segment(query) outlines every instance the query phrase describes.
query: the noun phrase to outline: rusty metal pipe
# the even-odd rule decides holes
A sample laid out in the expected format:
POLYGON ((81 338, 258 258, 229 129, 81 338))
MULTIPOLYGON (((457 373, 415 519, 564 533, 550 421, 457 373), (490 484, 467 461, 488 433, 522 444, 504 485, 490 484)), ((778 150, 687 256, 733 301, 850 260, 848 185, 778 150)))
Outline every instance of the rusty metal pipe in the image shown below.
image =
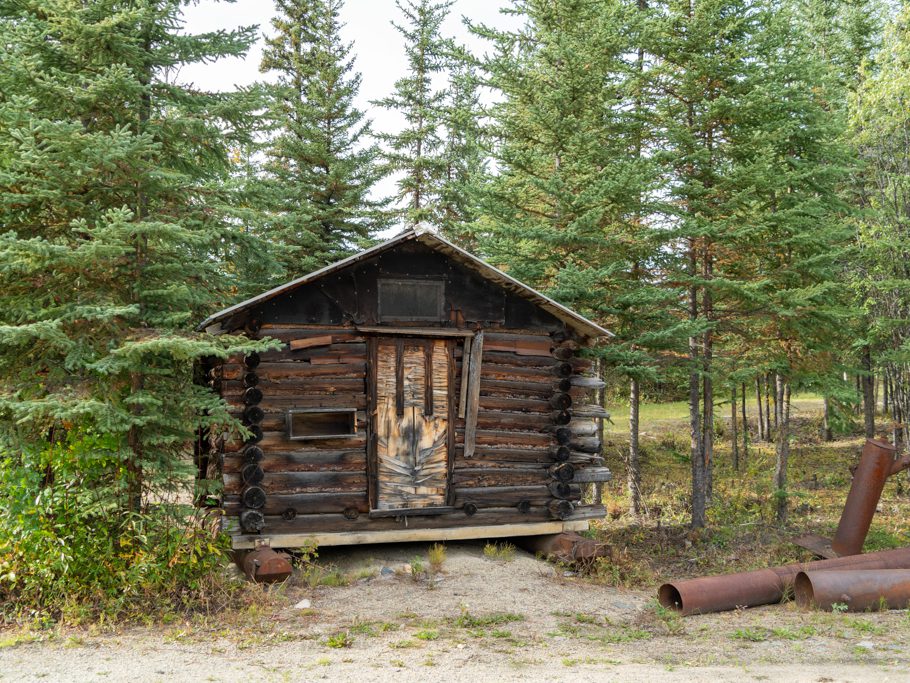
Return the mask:
POLYGON ((235 551, 235 561, 250 580, 256 583, 271 583, 283 581, 291 575, 292 569, 290 558, 287 554, 277 552, 268 546, 260 546, 254 550, 248 551, 235 551))
POLYGON ((887 479, 901 462, 894 459, 896 449, 888 443, 869 439, 864 446, 837 529, 831 544, 832 549, 838 556, 855 555, 860 554, 887 479))
POLYGON ((831 611, 833 604, 845 604, 849 611, 863 611, 871 609, 905 609, 910 603, 910 569, 895 569, 873 570, 808 571, 798 572, 794 582, 794 591, 796 602, 803 607, 814 607, 831 611))
POLYGON ((665 584, 660 587, 658 595, 660 603, 665 607, 677 610, 683 615, 701 614, 780 602, 786 592, 792 589, 796 575, 801 571, 855 569, 910 569, 910 547, 893 550, 790 565, 734 574, 705 577, 665 584))

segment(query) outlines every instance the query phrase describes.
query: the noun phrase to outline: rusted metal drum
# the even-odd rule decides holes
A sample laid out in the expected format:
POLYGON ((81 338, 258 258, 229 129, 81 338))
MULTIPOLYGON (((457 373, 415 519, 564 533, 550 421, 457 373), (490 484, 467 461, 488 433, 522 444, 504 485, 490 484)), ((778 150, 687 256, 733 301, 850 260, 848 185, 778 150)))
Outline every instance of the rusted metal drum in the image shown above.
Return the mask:
POLYGON ((236 560, 238 565, 251 580, 257 583, 271 583, 283 581, 291 575, 292 567, 289 556, 283 553, 279 553, 269 547, 263 546, 251 551, 237 553, 236 560))
POLYGON ((866 569, 864 570, 829 570, 801 572, 797 574, 794 584, 795 599, 800 606, 831 610, 834 604, 846 605, 848 611, 859 611, 883 609, 906 609, 910 603, 910 569, 866 569))
POLYGON ((868 440, 865 445, 835 534, 831 546, 834 552, 840 556, 860 554, 887 479, 891 475, 894 464, 895 448, 887 443, 875 440, 868 440))

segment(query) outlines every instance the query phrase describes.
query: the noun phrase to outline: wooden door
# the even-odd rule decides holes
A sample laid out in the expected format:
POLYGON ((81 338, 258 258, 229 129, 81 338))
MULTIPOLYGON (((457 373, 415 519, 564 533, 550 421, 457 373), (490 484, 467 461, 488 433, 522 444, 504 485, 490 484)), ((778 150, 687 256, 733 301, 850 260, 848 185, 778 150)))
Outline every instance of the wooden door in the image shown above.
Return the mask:
POLYGON ((373 424, 375 435, 375 510, 388 510, 443 507, 447 504, 449 463, 449 433, 450 345, 444 340, 401 338, 379 338, 376 342, 374 377, 375 384, 373 424))

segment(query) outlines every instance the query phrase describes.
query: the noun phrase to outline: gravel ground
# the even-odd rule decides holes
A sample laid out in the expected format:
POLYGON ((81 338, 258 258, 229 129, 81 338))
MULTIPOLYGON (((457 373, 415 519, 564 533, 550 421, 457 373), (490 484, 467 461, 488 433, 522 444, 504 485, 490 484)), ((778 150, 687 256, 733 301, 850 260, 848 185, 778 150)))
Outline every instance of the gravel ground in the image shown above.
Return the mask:
POLYGON ((374 546, 321 550, 320 563, 332 565, 352 581, 348 586, 308 588, 297 579, 274 594, 261 593, 261 606, 210 620, 106 633, 75 631, 45 636, 12 632, 0 633, 0 681, 233 681, 244 680, 471 681, 737 681, 910 681, 910 617, 904 612, 855 616, 809 613, 785 605, 679 620, 659 616, 652 605, 652 592, 622 590, 589 583, 519 551, 511 561, 485 558, 482 543, 450 544, 440 581, 414 580, 408 572, 413 557, 426 554, 426 544, 374 546))

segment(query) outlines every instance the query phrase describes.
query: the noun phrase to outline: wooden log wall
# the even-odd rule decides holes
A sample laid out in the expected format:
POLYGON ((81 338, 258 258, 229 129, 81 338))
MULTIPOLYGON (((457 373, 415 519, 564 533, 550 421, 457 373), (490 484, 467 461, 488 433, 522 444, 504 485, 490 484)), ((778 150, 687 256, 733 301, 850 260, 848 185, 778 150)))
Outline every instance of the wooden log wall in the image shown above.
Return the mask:
MULTIPOLYGON (((464 448, 464 419, 457 421, 454 479, 456 507, 471 506, 478 511, 510 505, 522 510, 539 509, 558 519, 570 519, 581 501, 581 487, 573 482, 576 471, 589 468, 588 482, 599 476, 608 477, 601 456, 601 441, 596 429, 596 409, 589 405, 591 390, 582 379, 592 366, 592 361, 578 357, 579 343, 560 334, 554 336, 502 330, 484 332, 482 361, 480 371, 480 395, 473 455, 467 457, 464 448)), ((456 376, 462 378, 463 357, 456 351, 456 376)))
MULTIPOLYGON (((282 340, 284 348, 248 358, 235 358, 209 371, 210 381, 253 434, 245 440, 223 440, 220 445, 227 529, 236 534, 269 534, 393 529, 404 527, 423 528, 544 521, 548 519, 583 519, 603 516, 602 506, 579 507, 582 483, 603 477, 600 437, 594 426, 598 411, 588 405, 593 390, 585 374, 592 368, 589 360, 578 357, 578 343, 564 336, 493 330, 484 330, 473 455, 465 457, 465 416, 455 420, 451 478, 453 513, 403 519, 369 517, 367 335, 347 327, 264 326, 257 335, 282 340), (355 408, 356 431, 344 438, 289 440, 286 423, 288 408, 355 408)), ((457 415, 462 382, 465 343, 459 342, 454 350, 454 385, 448 391, 457 415)))

